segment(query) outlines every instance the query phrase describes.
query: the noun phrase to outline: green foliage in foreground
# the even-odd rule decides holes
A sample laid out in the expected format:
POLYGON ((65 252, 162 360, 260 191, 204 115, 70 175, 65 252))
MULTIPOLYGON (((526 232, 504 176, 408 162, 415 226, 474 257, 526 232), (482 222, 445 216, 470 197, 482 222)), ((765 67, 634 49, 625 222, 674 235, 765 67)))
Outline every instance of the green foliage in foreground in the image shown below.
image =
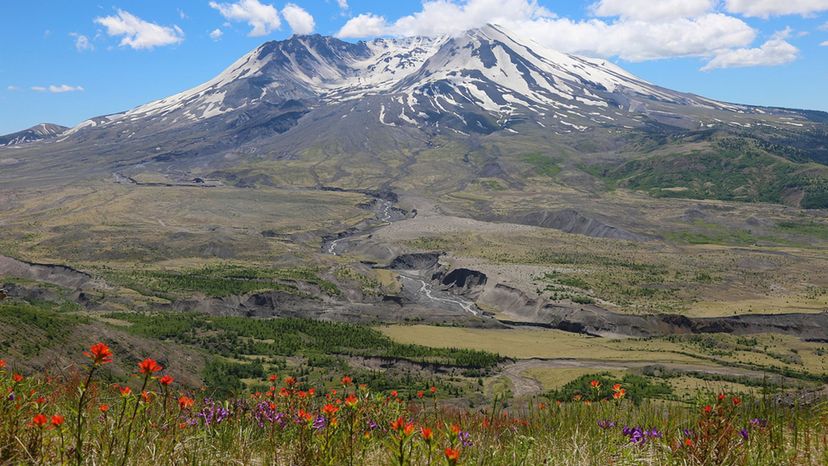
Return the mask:
POLYGON ((432 348, 416 345, 397 343, 378 331, 368 327, 348 324, 291 318, 267 319, 257 319, 241 317, 218 317, 192 313, 163 313, 153 314, 117 313, 107 316, 132 323, 128 330, 143 337, 174 340, 180 343, 201 347, 214 354, 229 357, 237 357, 241 355, 286 356, 348 355, 390 358, 473 369, 491 369, 502 360, 501 356, 486 352, 462 349, 444 348, 432 348))
POLYGON ((628 394, 627 398, 637 404, 648 398, 668 398, 673 394, 672 390, 668 385, 653 383, 653 379, 633 374, 626 374, 622 377, 615 377, 607 373, 593 375, 584 375, 568 383, 563 387, 550 393, 549 397, 556 400, 571 400, 575 398, 592 401, 599 401, 613 394, 611 387, 617 384, 624 386, 628 394), (599 385, 595 387, 592 386, 593 381, 598 381, 599 385))
MULTIPOLYGON (((645 401, 637 405, 624 399, 595 402, 552 403, 535 401, 505 412, 496 405, 485 410, 469 410, 442 405, 427 389, 423 398, 408 402, 393 392, 376 392, 356 385, 363 381, 344 378, 335 391, 309 385, 301 378, 262 379, 273 389, 225 401, 194 395, 168 378, 163 384, 166 368, 140 374, 128 384, 131 390, 99 383, 96 375, 86 387, 79 385, 91 368, 79 368, 80 376, 47 380, 37 375, 20 379, 13 376, 13 362, 8 360, 6 369, 0 369, 0 392, 14 394, 0 398, 0 464, 77 464, 162 465, 185 464, 363 465, 576 465, 637 464, 686 466, 797 465, 824 465, 828 460, 828 410, 825 405, 802 407, 777 405, 762 399, 741 399, 729 396, 703 398, 694 406, 645 401)), ((633 396, 635 388, 629 385, 627 393, 633 396)))

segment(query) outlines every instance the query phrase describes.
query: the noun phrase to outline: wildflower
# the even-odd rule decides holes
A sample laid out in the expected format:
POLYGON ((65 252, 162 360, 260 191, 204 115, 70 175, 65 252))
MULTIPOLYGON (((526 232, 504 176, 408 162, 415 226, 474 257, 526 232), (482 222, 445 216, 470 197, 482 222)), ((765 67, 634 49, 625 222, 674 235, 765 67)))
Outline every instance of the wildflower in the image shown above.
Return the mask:
POLYGON ((152 393, 147 391, 142 391, 141 394, 141 398, 144 403, 150 403, 152 400, 152 393))
POLYGON ((402 417, 398 417, 396 420, 391 423, 391 429, 395 431, 399 431, 404 425, 404 421, 402 417))
POLYGON ((469 432, 465 431, 462 431, 458 433, 458 438, 464 447, 468 447, 472 445, 471 436, 469 432))
POLYGON ((617 383, 613 385, 612 390, 616 392, 620 391, 622 389, 622 385, 619 383, 617 383))
POLYGON ((455 449, 447 447, 444 452, 446 458, 449 464, 455 464, 459 461, 460 455, 459 449, 455 449))
POLYGON ((424 391, 421 390, 417 392, 417 398, 423 398, 424 394, 424 391))
POLYGON ((35 426, 39 427, 43 427, 48 421, 47 417, 44 414, 40 413, 33 417, 32 424, 35 426))
POLYGON ((159 379, 158 382, 163 386, 168 386, 173 383, 174 379, 174 378, 168 375, 165 375, 159 379))
POLYGON ((312 425, 312 429, 319 431, 323 429, 327 426, 327 420, 324 416, 320 415, 318 416, 317 416, 312 425))
POLYGON ((24 378, 24 376, 20 374, 16 373, 14 374, 13 374, 12 378, 15 383, 20 383, 24 378))
POLYGON ((178 399, 178 403, 181 410, 187 409, 192 407, 194 405, 194 401, 193 399, 186 396, 182 396, 178 399))
POLYGON ((739 433, 743 438, 746 442, 749 438, 749 434, 747 429, 746 428, 742 428, 739 433))
POLYGON ((620 399, 621 399, 625 396, 626 392, 625 389, 621 388, 613 393, 613 398, 617 400, 620 399))
POLYGON ((51 424, 55 427, 59 427, 64 423, 65 419, 64 417, 58 414, 56 414, 52 416, 51 420, 51 424))
POLYGON ((490 420, 488 418, 484 418, 482 422, 483 429, 484 428, 489 428, 491 424, 490 420))
POLYGON ((339 408, 329 403, 330 404, 326 404, 322 409, 322 412, 327 415, 330 416, 334 414, 339 411, 339 408))
POLYGON ((685 446, 688 447, 692 447, 694 443, 693 442, 690 438, 685 438, 684 443, 685 446))
POLYGON ((749 422, 752 426, 757 427, 766 427, 767 425, 767 420, 759 418, 754 418, 749 421, 749 422))
POLYGON ((357 397, 353 394, 351 394, 346 397, 345 401, 346 405, 352 407, 356 405, 358 401, 357 397))
POLYGON ((127 397, 131 395, 132 391, 130 387, 128 386, 124 386, 119 388, 120 393, 123 397, 127 397))
POLYGON ((606 430, 612 428, 616 426, 616 424, 614 421, 606 420, 601 420, 597 421, 597 423, 600 428, 606 430))
POLYGON ((140 374, 150 375, 163 369, 163 367, 157 363, 158 362, 151 358, 146 358, 138 364, 140 374))
POLYGON ((86 356, 92 360, 93 364, 97 366, 113 362, 112 361, 112 350, 105 344, 100 342, 91 346, 89 351, 82 353, 86 356))
POLYGON ((346 375, 347 376, 343 376, 341 380, 342 385, 346 386, 351 384, 352 382, 352 378, 346 375))
POLYGON ((8 401, 13 401, 17 398, 16 397, 14 392, 10 392, 7 398, 8 401))
POLYGON ((726 397, 726 395, 722 393, 718 395, 718 401, 723 401, 726 397))
POLYGON ((310 388, 307 392, 308 396, 312 397, 315 396, 316 391, 315 388, 310 388))
POLYGON ((538 408, 543 411, 544 410, 548 407, 547 406, 545 403, 541 402, 538 404, 538 408))
POLYGON ((398 391, 396 390, 392 390, 390 393, 391 397, 396 398, 398 397, 398 391))
POLYGON ((35 401, 36 403, 36 404, 40 405, 45 404, 46 400, 45 397, 41 396, 38 396, 35 401))
POLYGON ((706 405, 704 408, 704 412, 707 413, 711 413, 712 411, 712 406, 710 405, 706 405))
POLYGON ((412 435, 415 429, 414 423, 412 422, 408 422, 405 426, 403 430, 404 434, 408 436, 412 435))
POLYGON ((738 397, 733 397, 732 400, 732 402, 734 406, 737 406, 742 403, 741 402, 742 400, 738 397))
POLYGON ((590 385, 593 389, 598 389, 602 386, 601 385, 600 381, 596 380, 591 380, 590 385))
POLYGON ((573 398, 574 401, 580 401, 582 399, 582 395, 578 394, 575 394, 573 398))
POLYGON ((437 390, 436 386, 431 386, 429 390, 432 395, 436 394, 437 390))
POLYGON ((457 424, 452 424, 450 427, 451 432, 456 435, 458 435, 460 432, 460 426, 457 424))
POLYGON ((110 408, 111 407, 107 404, 101 404, 99 407, 99 411, 104 414, 108 412, 110 408))
POLYGON ((284 378, 284 381, 285 385, 290 386, 291 386, 295 385, 297 381, 294 377, 288 376, 284 378))
POLYGON ((425 441, 430 443, 433 439, 433 430, 427 427, 421 427, 421 428, 420 432, 422 437, 425 441))
POLYGON ((275 375, 270 375, 268 379, 271 382, 276 382, 277 378, 278 378, 277 375, 273 374, 275 375))
POLYGON ((4 359, 0 359, 0 369, 4 369, 6 366, 6 361, 4 359))

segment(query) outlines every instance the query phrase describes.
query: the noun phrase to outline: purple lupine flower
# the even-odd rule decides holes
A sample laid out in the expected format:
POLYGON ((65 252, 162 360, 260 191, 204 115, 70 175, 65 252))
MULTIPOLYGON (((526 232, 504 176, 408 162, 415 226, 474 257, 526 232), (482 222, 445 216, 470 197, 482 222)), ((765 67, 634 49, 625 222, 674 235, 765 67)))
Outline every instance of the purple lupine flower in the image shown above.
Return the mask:
POLYGON ((766 427, 767 425, 767 420, 759 418, 754 418, 749 421, 752 426, 757 427, 766 427))
POLYGON ((742 428, 739 433, 746 442, 749 438, 749 434, 747 429, 746 428, 742 428))
POLYGON ((373 430, 371 431, 378 429, 379 427, 375 422, 374 420, 370 419, 367 422, 369 430, 373 430))
POLYGON ((600 420, 596 422, 601 429, 605 430, 616 427, 616 422, 609 420, 600 420))
POLYGON ((311 427, 315 430, 320 431, 326 428, 327 426, 327 419, 322 415, 318 415, 316 419, 314 421, 311 427))
POLYGON ((221 423, 230 416, 229 410, 220 404, 215 403, 213 399, 206 398, 204 401, 204 408, 195 417, 201 418, 205 425, 208 426, 221 423))
POLYGON ((662 438, 662 433, 655 428, 650 429, 646 429, 639 426, 635 427, 631 427, 625 426, 622 431, 623 435, 629 437, 631 443, 639 445, 642 445, 649 441, 662 438))
POLYGON ((14 401, 16 398, 15 394, 14 392, 10 392, 7 398, 9 402, 10 401, 14 401))
POLYGON ((694 437, 695 435, 695 433, 691 430, 687 429, 683 429, 682 433, 684 437, 689 438, 694 437))
POLYGON ((463 446, 464 447, 468 447, 473 445, 473 442, 471 440, 471 436, 469 432, 465 431, 460 431, 458 434, 458 438, 463 446))

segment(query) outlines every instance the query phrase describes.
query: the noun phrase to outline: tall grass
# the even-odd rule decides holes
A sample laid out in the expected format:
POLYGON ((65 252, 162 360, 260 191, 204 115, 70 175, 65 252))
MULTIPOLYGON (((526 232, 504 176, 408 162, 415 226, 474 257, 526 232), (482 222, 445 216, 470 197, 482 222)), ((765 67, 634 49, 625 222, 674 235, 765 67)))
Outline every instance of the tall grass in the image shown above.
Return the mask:
POLYGON ((761 399, 742 399, 724 394, 712 399, 700 398, 695 406, 646 400, 634 405, 624 386, 606 387, 598 379, 591 384, 589 398, 579 395, 567 401, 533 400, 507 411, 498 399, 488 409, 470 410, 455 407, 435 388, 417 387, 409 399, 394 391, 377 392, 344 376, 336 387, 312 387, 295 378, 272 375, 262 380, 268 390, 233 399, 212 399, 175 383, 158 363, 148 357, 138 365, 133 383, 112 387, 95 380, 112 357, 105 346, 95 346, 87 354, 91 362, 71 376, 56 379, 47 374, 22 376, 0 359, 0 464, 270 464, 311 465, 334 464, 440 464, 579 465, 610 464, 693 465, 828 465, 828 410, 825 406, 783 407, 761 399))

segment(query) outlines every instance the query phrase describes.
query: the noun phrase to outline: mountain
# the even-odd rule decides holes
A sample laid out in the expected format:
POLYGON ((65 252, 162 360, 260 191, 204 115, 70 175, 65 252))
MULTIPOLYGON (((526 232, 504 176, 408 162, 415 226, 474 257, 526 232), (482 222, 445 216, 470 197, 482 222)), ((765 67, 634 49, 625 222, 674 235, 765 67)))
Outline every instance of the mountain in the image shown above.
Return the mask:
POLYGON ((25 130, 6 135, 0 136, 0 146, 13 146, 32 142, 52 139, 69 129, 68 127, 47 123, 42 123, 25 130))
MULTIPOLYGON (((709 149, 721 157, 726 147, 740 146, 737 155, 752 151, 782 163, 760 184, 775 186, 767 196, 750 185, 736 194, 736 199, 809 204, 816 207, 828 202, 822 168, 828 161, 828 113, 730 104, 663 88, 638 78, 606 60, 581 57, 550 50, 497 26, 490 25, 453 36, 382 39, 353 43, 319 35, 295 36, 283 41, 268 42, 248 53, 215 78, 193 89, 116 114, 92 118, 67 131, 49 147, 33 149, 30 157, 15 156, 15 160, 46 160, 52 169, 78 170, 79 162, 86 162, 84 170, 102 173, 152 167, 167 171, 232 170, 241 161, 306 159, 307 153, 336 152, 336 159, 374 164, 387 178, 398 178, 401 162, 388 160, 452 142, 478 147, 482 138, 507 150, 515 144, 542 151, 551 146, 566 145, 566 153, 603 154, 582 159, 582 169, 614 185, 629 186, 668 196, 706 196, 708 191, 683 186, 710 183, 709 177, 685 179, 681 162, 661 168, 677 171, 681 176, 662 177, 656 184, 636 179, 650 164, 624 165, 629 159, 670 144, 709 149), (371 163, 351 156, 370 154, 371 163)), ((741 162, 730 168, 738 178, 756 167, 741 162)), ((504 181, 515 187, 520 182, 498 166, 504 181)))

